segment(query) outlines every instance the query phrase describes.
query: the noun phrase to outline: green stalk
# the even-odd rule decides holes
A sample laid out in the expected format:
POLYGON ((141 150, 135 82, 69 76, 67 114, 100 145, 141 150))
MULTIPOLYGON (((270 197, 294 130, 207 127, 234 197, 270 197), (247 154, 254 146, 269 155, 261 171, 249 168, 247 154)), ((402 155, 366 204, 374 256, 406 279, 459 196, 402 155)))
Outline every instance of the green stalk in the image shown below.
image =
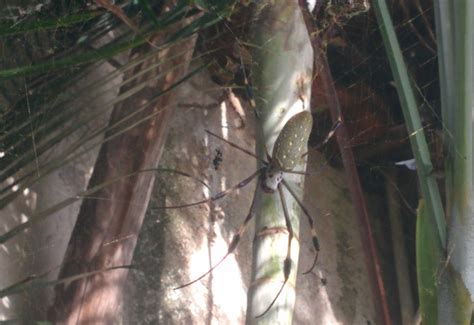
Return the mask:
MULTIPOLYGON (((260 157, 266 159, 265 148, 271 153, 276 139, 287 120, 292 116, 304 109, 309 109, 313 57, 313 53, 308 33, 297 1, 261 1, 254 15, 252 31, 254 38, 254 51, 253 78, 257 108, 258 123, 257 128, 257 150, 260 157)), ((281 294, 270 310, 261 317, 255 318, 266 310, 279 291, 284 279, 283 262, 287 255, 288 239, 282 205, 277 191, 272 194, 264 193, 259 186, 256 195, 256 235, 254 244, 252 281, 248 296, 247 324, 292 324, 295 299, 295 288, 299 249, 298 237, 300 208, 285 188, 284 195, 295 236, 291 243, 291 254, 292 266, 288 281, 281 294)), ((303 177, 286 173, 284 178, 302 200, 303 194, 303 177)), ((305 170, 305 162, 300 162, 294 170, 305 170)))
POLYGON ((453 3, 454 10, 453 14, 455 45, 454 72, 455 70, 455 87, 457 103, 450 108, 454 115, 454 121, 453 130, 455 150, 454 158, 454 189, 453 214, 458 213, 463 222, 468 222, 467 218, 471 217, 469 206, 469 199, 471 198, 472 186, 472 120, 473 62, 473 38, 474 34, 472 30, 473 26, 474 4, 471 0, 460 0, 453 3))
MULTIPOLYGON (((453 163, 452 158, 456 152, 452 152, 454 139, 452 132, 454 124, 454 116, 451 104, 456 102, 455 91, 454 85, 455 85, 454 59, 453 54, 454 43, 453 36, 454 36, 452 23, 453 19, 452 14, 452 5, 446 1, 434 1, 436 27, 438 62, 442 118, 443 124, 443 137, 445 144, 445 171, 446 207, 452 206, 453 195, 452 191, 453 187, 453 163)), ((446 208, 446 214, 447 220, 450 221, 450 208, 446 208)))
MULTIPOLYGON (((419 276, 424 277, 418 281, 425 286, 431 281, 431 288, 436 291, 432 296, 425 296, 420 285, 420 301, 425 317, 437 311, 432 302, 438 300, 438 322, 442 324, 469 324, 472 313, 472 299, 474 291, 474 254, 471 249, 474 238, 473 204, 471 199, 472 177, 472 69, 473 43, 472 22, 474 4, 469 0, 448 2, 439 0, 435 4, 440 66, 441 101, 445 131, 445 145, 447 149, 446 172, 447 212, 450 217, 450 224, 448 229, 449 241, 446 242, 445 218, 435 180, 429 173, 432 168, 423 134, 416 109, 416 104, 410 82, 385 1, 379 0, 374 2, 375 11, 379 21, 397 86, 411 141, 419 172, 420 184, 426 203, 428 217, 435 221, 442 249, 448 251, 449 258, 439 261, 439 265, 444 265, 439 270, 440 274, 433 274, 433 260, 429 272, 425 272, 427 265, 419 258, 417 267, 419 276), (431 310, 425 310, 430 304, 431 310)), ((417 238, 417 247, 425 247, 429 244, 423 241, 434 241, 434 236, 426 237, 420 229, 417 238)), ((424 228, 429 229, 424 220, 424 228)), ((422 321, 429 323, 429 318, 422 321)))
POLYGON ((429 221, 424 204, 424 200, 420 200, 417 212, 416 235, 416 261, 417 281, 419 297, 421 318, 424 324, 438 324, 438 276, 440 269, 440 262, 442 259, 443 251, 437 239, 437 232, 435 228, 429 221))
POLYGON ((446 269, 441 278, 441 287, 439 303, 440 313, 440 321, 445 323, 470 324, 473 308, 474 286, 474 254, 472 247, 474 240, 474 202, 472 196, 473 177, 472 170, 472 115, 473 65, 473 27, 474 4, 469 0, 452 1, 449 5, 441 1, 437 1, 438 12, 437 13, 438 41, 441 45, 441 54, 439 58, 441 69, 449 79, 441 82, 447 88, 441 90, 443 119, 445 126, 445 144, 447 153, 446 162, 446 174, 447 212, 450 217, 448 231, 448 248, 449 258, 446 264, 446 269), (444 50, 446 46, 450 46, 450 51, 444 50))
POLYGON ((446 244, 446 225, 443 207, 431 161, 429 151, 417 108, 418 107, 403 56, 395 32, 388 8, 385 0, 375 0, 373 3, 375 12, 381 31, 387 54, 398 91, 399 98, 410 140, 413 153, 416 161, 421 190, 426 203, 426 208, 431 220, 436 226, 442 247, 444 248, 446 244))

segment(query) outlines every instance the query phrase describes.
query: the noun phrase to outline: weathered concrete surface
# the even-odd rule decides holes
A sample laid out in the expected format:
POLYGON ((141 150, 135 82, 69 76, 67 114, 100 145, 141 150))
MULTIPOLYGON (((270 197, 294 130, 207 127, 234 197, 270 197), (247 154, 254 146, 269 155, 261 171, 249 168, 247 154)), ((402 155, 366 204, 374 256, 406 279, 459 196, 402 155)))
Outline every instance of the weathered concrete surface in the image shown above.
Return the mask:
MULTIPOLYGON (((211 274, 195 284, 180 290, 174 288, 198 277, 225 254, 227 245, 247 213, 256 182, 213 204, 173 210, 153 209, 154 206, 173 205, 201 200, 206 193, 205 188, 188 178, 163 173, 157 178, 153 197, 135 255, 134 263, 139 269, 130 273, 128 286, 129 294, 124 311, 124 323, 163 324, 239 324, 245 323, 246 298, 250 277, 253 230, 250 226, 235 253, 211 274)), ((319 154, 311 152, 308 171, 313 175, 306 178, 305 203, 315 218, 320 237, 321 253, 317 267, 309 275, 301 275, 312 263, 314 254, 306 219, 301 219, 301 250, 294 324, 366 324, 374 319, 369 287, 357 227, 345 182, 343 171, 330 168, 319 154)), ((179 112, 171 128, 166 150, 161 161, 161 166, 188 172, 207 181, 211 187, 212 194, 237 183, 256 170, 256 160, 207 135, 204 130, 208 129, 235 142, 249 150, 254 151, 254 139, 253 112, 246 111, 245 127, 238 129, 240 118, 227 103, 220 103, 222 92, 204 73, 192 79, 187 87, 182 88, 176 108, 179 112), (217 148, 223 153, 223 160, 216 172, 213 165, 217 148)))
MULTIPOLYGON (((212 275, 185 289, 174 291, 173 288, 197 277, 210 267, 210 254, 214 263, 225 254, 228 243, 248 211, 255 183, 212 205, 164 211, 152 207, 189 202, 203 197, 203 187, 190 179, 162 173, 156 183, 153 198, 140 238, 134 261, 138 269, 131 272, 127 286, 128 290, 123 320, 123 324, 181 324, 240 324, 244 322, 247 302, 246 297, 250 277, 253 228, 249 228, 234 256, 230 256, 212 275)), ((310 153, 309 170, 313 175, 306 178, 305 203, 316 219, 321 245, 321 255, 315 270, 308 275, 300 275, 312 264, 313 250, 306 221, 302 219, 300 264, 298 273, 295 324, 367 324, 367 320, 373 320, 373 313, 361 247, 343 172, 329 167, 319 154, 310 153)), ((216 139, 206 136, 205 128, 222 135, 227 131, 229 139, 250 150, 254 150, 254 136, 253 113, 246 111, 245 128, 239 128, 241 120, 233 109, 221 103, 222 89, 210 82, 206 73, 202 73, 180 88, 179 100, 175 105, 179 116, 173 123, 161 166, 178 169, 206 179, 215 193, 236 183, 252 173, 256 167, 255 159, 236 150, 216 139), (217 171, 213 164, 217 149, 222 150, 223 160, 217 171)), ((60 264, 78 211, 78 205, 72 205, 26 235, 22 235, 7 245, 2 246, 0 261, 2 288, 35 272, 52 269, 51 280, 55 275, 54 269, 60 264)), ((60 170, 2 212, 2 231, 21 221, 23 212, 27 217, 29 209, 41 209, 84 188, 96 157, 92 155, 60 170)), ((3 299, 0 306, 3 319, 14 317, 27 310, 41 316, 50 300, 50 290, 43 290, 3 299)))

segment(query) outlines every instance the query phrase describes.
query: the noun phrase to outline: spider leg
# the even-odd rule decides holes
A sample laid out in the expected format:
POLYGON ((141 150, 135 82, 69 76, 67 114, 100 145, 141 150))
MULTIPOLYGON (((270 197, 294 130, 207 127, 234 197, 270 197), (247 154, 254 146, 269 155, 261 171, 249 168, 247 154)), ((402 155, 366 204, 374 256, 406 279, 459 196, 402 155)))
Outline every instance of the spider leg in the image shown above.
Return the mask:
POLYGON ((302 274, 306 274, 312 271, 315 266, 318 259, 320 248, 319 241, 317 235, 316 229, 314 225, 313 219, 309 212, 306 208, 293 190, 285 180, 283 178, 282 182, 285 187, 293 197, 303 211, 306 216, 311 229, 312 238, 312 242, 314 247, 316 251, 315 258, 311 267, 311 268, 307 271, 302 274))
POLYGON ((271 155, 269 154, 267 146, 264 144, 265 155, 266 155, 268 161, 271 161, 272 159, 271 155))
POLYGON ((155 170, 158 172, 166 172, 173 173, 187 177, 188 177, 201 184, 207 188, 210 189, 210 186, 204 181, 188 173, 178 170, 170 168, 159 168, 155 170))
MULTIPOLYGON (((342 121, 340 117, 336 120, 336 121, 331 128, 331 129, 324 140, 320 143, 314 147, 314 149, 318 149, 325 145, 335 134, 335 133, 340 126, 342 125, 342 121)), ((308 152, 307 152, 303 154, 302 157, 304 157, 308 155, 308 152)))
POLYGON ((278 187, 280 198, 282 204, 285 220, 286 226, 288 230, 288 240, 287 255, 284 261, 284 280, 282 285, 274 299, 263 313, 259 314, 256 318, 259 318, 265 315, 269 311, 276 301, 284 288, 289 278, 291 271, 292 264, 291 255, 291 242, 294 236, 294 234, 286 203, 284 198, 283 191, 281 184, 279 184, 278 187))
POLYGON ((331 129, 326 137, 322 143, 315 147, 317 149, 326 144, 334 135, 338 128, 342 125, 342 121, 340 117, 334 122, 334 123, 331 128, 331 129))
POLYGON ((306 176, 310 176, 311 174, 307 172, 303 171, 299 171, 287 170, 283 170, 283 172, 291 174, 301 175, 306 176))
POLYGON ((216 194, 207 199, 204 199, 200 201, 173 206, 162 206, 154 207, 154 209, 175 209, 189 207, 198 205, 215 201, 224 197, 230 193, 245 186, 249 183, 263 171, 266 166, 260 168, 255 172, 237 184, 231 187, 227 188, 227 189, 216 194))
POLYGON ((215 137, 224 142, 237 149, 257 159, 265 164, 266 164, 266 161, 259 157, 254 153, 228 140, 227 140, 220 136, 208 130, 205 130, 207 133, 215 137))
MULTIPOLYGON (((241 225, 237 233, 233 237, 229 245, 227 253, 219 260, 219 262, 214 265, 205 273, 192 281, 177 287, 173 289, 176 290, 186 287, 195 283, 205 277, 221 264, 230 254, 232 254, 235 249, 239 244, 240 240, 244 233, 248 224, 255 214, 254 210, 255 210, 256 195, 254 195, 250 208, 249 212, 244 221, 241 225)), ((257 186, 256 190, 257 192, 258 188, 257 186)))

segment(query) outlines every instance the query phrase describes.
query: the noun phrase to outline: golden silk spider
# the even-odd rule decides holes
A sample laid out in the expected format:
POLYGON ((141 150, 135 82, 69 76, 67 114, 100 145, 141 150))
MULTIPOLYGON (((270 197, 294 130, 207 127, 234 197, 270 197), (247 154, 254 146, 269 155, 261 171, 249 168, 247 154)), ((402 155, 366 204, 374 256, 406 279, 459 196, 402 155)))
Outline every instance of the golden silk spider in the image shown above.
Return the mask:
MULTIPOLYGON (((313 247, 315 248, 316 254, 310 269, 302 274, 310 273, 316 264, 320 248, 313 220, 309 212, 304 206, 284 177, 284 173, 297 174, 306 174, 305 172, 293 170, 299 161, 307 154, 303 152, 309 137, 313 124, 311 112, 303 111, 291 117, 284 126, 277 138, 271 156, 266 152, 267 160, 261 158, 252 152, 235 144, 206 129, 208 134, 253 157, 260 161, 262 165, 259 169, 237 184, 206 199, 181 205, 161 207, 167 209, 174 209, 194 206, 221 199, 230 193, 247 185, 258 176, 260 186, 265 193, 273 193, 278 191, 282 205, 286 227, 288 232, 288 243, 287 254, 284 262, 284 280, 277 294, 269 305, 258 317, 265 315, 272 307, 280 295, 289 278, 292 269, 291 250, 291 242, 294 236, 285 199, 283 193, 283 187, 285 187, 306 216, 311 229, 313 247)), ((192 285, 209 274, 216 268, 230 255, 234 252, 248 224, 254 216, 255 200, 254 196, 248 214, 229 244, 226 254, 206 272, 194 280, 174 288, 176 290, 192 285)), ((332 136, 339 125, 337 122, 331 130, 322 144, 326 143, 332 136)))

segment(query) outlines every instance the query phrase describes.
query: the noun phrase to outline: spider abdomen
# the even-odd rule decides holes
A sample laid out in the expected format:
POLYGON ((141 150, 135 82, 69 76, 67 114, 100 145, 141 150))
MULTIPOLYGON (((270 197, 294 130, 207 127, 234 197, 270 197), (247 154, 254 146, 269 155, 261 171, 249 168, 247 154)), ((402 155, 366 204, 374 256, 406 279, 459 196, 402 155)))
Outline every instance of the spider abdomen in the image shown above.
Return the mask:
POLYGON ((284 170, 292 170, 296 165, 303 154, 304 154, 304 150, 309 138, 313 122, 311 113, 307 111, 303 111, 291 117, 284 126, 277 139, 274 146, 272 156, 272 163, 275 169, 284 170))

